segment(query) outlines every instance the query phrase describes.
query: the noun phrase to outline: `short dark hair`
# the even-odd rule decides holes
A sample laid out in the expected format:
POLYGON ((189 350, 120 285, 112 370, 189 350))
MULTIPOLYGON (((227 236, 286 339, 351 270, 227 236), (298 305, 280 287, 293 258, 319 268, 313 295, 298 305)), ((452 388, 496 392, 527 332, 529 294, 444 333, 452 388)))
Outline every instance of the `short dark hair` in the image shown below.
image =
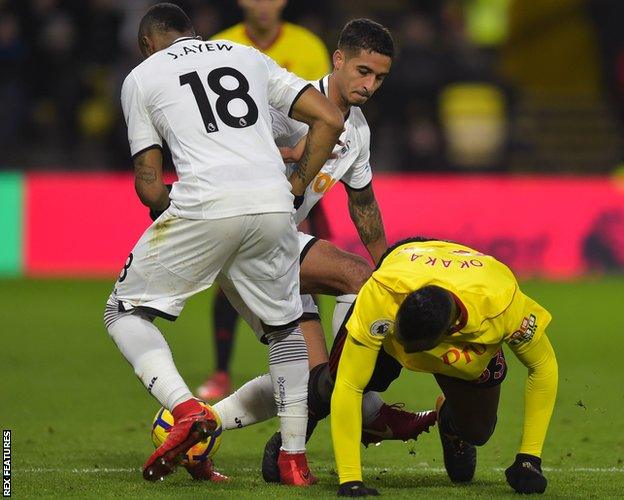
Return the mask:
POLYGON ((413 341, 428 347, 424 351, 435 347, 434 342, 450 327, 452 308, 452 297, 448 291, 443 288, 433 285, 428 285, 417 290, 408 295, 400 306, 397 314, 396 323, 398 329, 399 337, 406 340, 413 341))
POLYGON ((154 30, 163 32, 172 31, 183 33, 190 32, 194 34, 194 29, 191 20, 183 10, 177 5, 170 3, 158 3, 150 8, 142 18, 139 27, 139 37, 145 35, 154 30))
POLYGON ((357 51, 361 49, 371 52, 376 52, 390 57, 394 57, 394 43, 391 35, 388 29, 376 22, 365 18, 360 18, 348 22, 344 27, 340 35, 338 42, 338 48, 342 50, 357 51))

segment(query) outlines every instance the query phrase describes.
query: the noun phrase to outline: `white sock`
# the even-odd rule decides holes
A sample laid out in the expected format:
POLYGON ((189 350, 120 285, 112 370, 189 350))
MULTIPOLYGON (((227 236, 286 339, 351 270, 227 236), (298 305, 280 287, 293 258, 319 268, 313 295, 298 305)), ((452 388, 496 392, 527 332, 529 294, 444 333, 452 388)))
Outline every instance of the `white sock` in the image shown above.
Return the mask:
POLYGON ((159 330, 152 322, 142 315, 134 313, 121 315, 111 323, 108 324, 108 332, 126 359, 133 367, 136 374, 151 394, 166 408, 171 410, 178 404, 192 398, 192 394, 176 369, 169 346, 159 330))
POLYGON ((309 374, 307 348, 300 327, 296 326, 280 332, 273 333, 269 338, 269 363, 271 378, 273 383, 274 397, 277 408, 277 414, 280 418, 280 427, 282 442, 282 450, 291 453, 299 453, 305 451, 305 440, 308 416, 307 401, 308 380, 309 374))
POLYGON ((351 306, 355 300, 356 296, 355 294, 344 294, 346 295, 337 296, 332 319, 332 329, 333 337, 335 338, 351 306))
POLYGON ((240 428, 267 420, 277 415, 277 408, 275 402, 273 391, 273 385, 270 374, 265 374, 249 381, 242 386, 234 393, 212 406, 220 416, 224 430, 240 428))
POLYGON ((378 416, 380 410, 384 403, 380 397, 378 392, 370 392, 364 393, 362 403, 362 424, 364 429, 373 422, 378 416))

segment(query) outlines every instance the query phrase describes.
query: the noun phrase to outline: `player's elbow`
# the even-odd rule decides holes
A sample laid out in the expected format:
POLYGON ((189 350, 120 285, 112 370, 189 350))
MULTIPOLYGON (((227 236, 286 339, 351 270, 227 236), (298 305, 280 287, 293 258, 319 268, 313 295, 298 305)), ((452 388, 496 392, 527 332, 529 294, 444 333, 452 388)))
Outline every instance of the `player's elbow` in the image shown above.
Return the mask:
POLYGON ((327 99, 323 99, 320 106, 318 106, 313 121, 314 122, 309 125, 314 126, 314 124, 319 125, 329 130, 339 136, 342 131, 344 126, 344 118, 339 108, 327 99))
POLYGON ((344 118, 338 107, 332 104, 330 105, 322 115, 321 119, 326 126, 339 135, 342 131, 344 126, 344 118))

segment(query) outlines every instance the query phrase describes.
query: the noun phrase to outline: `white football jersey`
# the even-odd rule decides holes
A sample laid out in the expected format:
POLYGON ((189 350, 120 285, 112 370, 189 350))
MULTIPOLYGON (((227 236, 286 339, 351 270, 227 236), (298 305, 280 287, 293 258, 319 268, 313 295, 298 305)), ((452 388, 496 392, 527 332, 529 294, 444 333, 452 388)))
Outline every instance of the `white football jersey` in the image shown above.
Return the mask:
MULTIPOLYGON (((295 214, 295 222, 298 224, 306 218, 312 208, 322 197, 339 180, 353 189, 361 189, 369 185, 372 179, 372 171, 370 165, 370 130, 366 120, 360 108, 352 106, 344 124, 345 129, 339 138, 345 146, 337 146, 333 152, 339 156, 334 159, 329 159, 309 185, 304 194, 304 201, 295 214)), ((293 147, 307 132, 308 126, 292 119, 280 111, 271 111, 273 134, 278 146, 293 147)), ((318 81, 311 83, 319 90, 327 96, 329 74, 318 81)), ((285 173, 287 177, 291 175, 297 164, 287 164, 285 173)))
POLYGON ((270 58, 253 48, 223 40, 202 41, 194 38, 184 37, 178 39, 169 47, 154 54, 136 67, 124 80, 121 95, 122 105, 127 124, 130 147, 133 157, 148 149, 161 146, 163 138, 170 148, 178 178, 170 194, 172 215, 190 219, 214 219, 246 214, 291 211, 293 198, 288 183, 283 174, 283 163, 272 135, 269 105, 288 115, 293 104, 309 83, 280 67, 270 58))

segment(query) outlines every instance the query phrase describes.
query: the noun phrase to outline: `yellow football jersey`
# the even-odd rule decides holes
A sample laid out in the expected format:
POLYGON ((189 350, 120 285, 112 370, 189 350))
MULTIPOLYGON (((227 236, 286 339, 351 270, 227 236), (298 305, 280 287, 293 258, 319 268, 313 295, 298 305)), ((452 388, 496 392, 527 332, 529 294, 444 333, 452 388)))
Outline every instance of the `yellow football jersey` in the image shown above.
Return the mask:
POLYGON ((305 28, 288 22, 284 22, 276 39, 267 47, 258 46, 249 35, 243 23, 237 24, 211 37, 213 39, 223 39, 254 47, 272 58, 281 66, 294 73, 305 80, 317 80, 331 71, 328 52, 322 40, 305 28))
POLYGON ((462 245, 440 241, 403 243, 389 253, 358 294, 353 312, 346 326, 350 335, 363 344, 377 350, 381 347, 409 370, 442 374, 467 380, 478 379, 502 344, 507 341, 517 353, 527 348, 540 338, 552 317, 544 308, 522 293, 514 276, 509 268, 494 258, 462 245), (462 314, 456 331, 434 349, 417 353, 406 353, 394 337, 394 322, 400 305, 408 294, 426 285, 435 285, 451 291, 461 303, 462 314))

